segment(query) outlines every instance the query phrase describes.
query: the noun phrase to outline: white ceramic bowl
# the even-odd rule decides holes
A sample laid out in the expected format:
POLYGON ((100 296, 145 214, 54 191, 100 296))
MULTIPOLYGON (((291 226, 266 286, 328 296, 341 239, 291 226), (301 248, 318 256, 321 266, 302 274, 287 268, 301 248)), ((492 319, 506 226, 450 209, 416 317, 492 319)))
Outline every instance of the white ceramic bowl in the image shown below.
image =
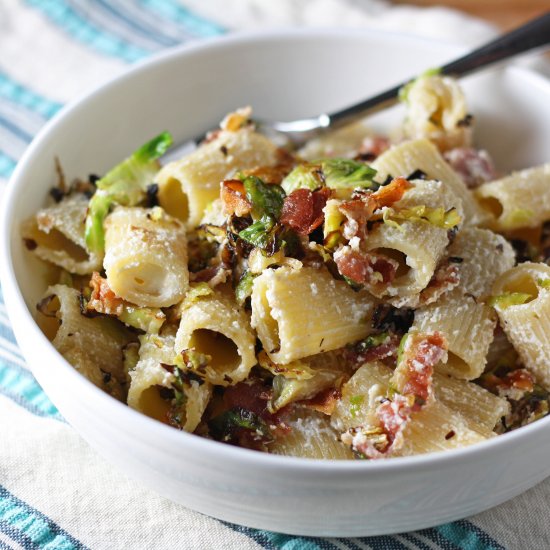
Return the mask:
MULTIPOLYGON (((294 534, 324 536, 351 536, 384 534, 422 528, 474 514, 517 495, 550 474, 550 418, 467 449, 452 452, 374 462, 359 461, 341 462, 279 457, 232 447, 177 431, 139 414, 103 393, 77 373, 53 348, 33 321, 34 304, 45 288, 43 267, 24 250, 19 235, 19 224, 42 205, 54 180, 53 157, 58 154, 69 177, 103 172, 157 132, 168 128, 178 141, 209 128, 235 107, 251 104, 260 117, 286 120, 341 107, 455 56, 457 48, 411 37, 367 31, 312 30, 232 37, 173 50, 138 66, 69 107, 52 120, 30 146, 14 173, 3 207, 1 265, 4 294, 17 339, 38 380, 64 416, 91 445, 117 467, 171 499, 198 511, 235 523, 294 534)), ((472 112, 476 115, 478 142, 490 150, 502 168, 523 167, 549 160, 550 132, 550 84, 541 77, 516 67, 471 78, 464 82, 472 112)), ((383 125, 403 114, 391 112, 373 119, 373 125, 383 125)))

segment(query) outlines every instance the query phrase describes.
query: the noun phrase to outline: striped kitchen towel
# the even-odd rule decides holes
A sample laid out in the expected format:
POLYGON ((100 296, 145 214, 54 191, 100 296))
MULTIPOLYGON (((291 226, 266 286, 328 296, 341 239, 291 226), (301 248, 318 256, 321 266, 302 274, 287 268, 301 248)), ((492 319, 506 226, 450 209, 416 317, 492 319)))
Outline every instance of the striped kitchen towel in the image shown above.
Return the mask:
MULTIPOLYGON (((357 539, 327 539, 289 536, 231 525, 188 510, 165 499, 111 469, 110 465, 92 451, 64 420, 32 376, 15 342, 0 290, 0 548, 38 548, 46 550, 93 549, 135 549, 210 548, 243 549, 261 548, 294 550, 363 549, 548 548, 550 531, 545 521, 550 511, 550 480, 498 508, 469 519, 412 533, 357 539)), ((264 0, 111 0, 0 0, 0 194, 20 156, 41 126, 67 102, 117 74, 132 63, 151 54, 186 41, 215 36, 232 30, 273 26, 336 24, 388 28, 474 43, 489 37, 493 30, 482 22, 469 19, 465 27, 465 16, 442 9, 420 10, 405 6, 391 8, 382 0, 279 0, 275 3, 264 0)))

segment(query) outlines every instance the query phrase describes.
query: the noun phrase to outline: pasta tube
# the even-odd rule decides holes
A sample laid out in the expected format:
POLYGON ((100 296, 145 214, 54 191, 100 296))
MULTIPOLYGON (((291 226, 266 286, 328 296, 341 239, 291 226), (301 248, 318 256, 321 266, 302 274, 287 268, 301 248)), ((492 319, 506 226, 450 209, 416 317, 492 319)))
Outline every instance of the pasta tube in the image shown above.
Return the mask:
MULTIPOLYGON (((481 433, 470 428, 462 415, 435 399, 418 412, 413 413, 403 433, 404 446, 397 450, 393 456, 405 456, 445 450, 470 445, 488 438, 484 428, 481 433)), ((340 432, 358 427, 377 425, 375 413, 378 397, 387 393, 393 371, 381 363, 374 362, 363 365, 342 388, 342 396, 332 416, 332 424, 340 432)))
POLYGON ((294 416, 286 422, 291 429, 289 433, 276 439, 268 445, 269 452, 274 454, 307 458, 340 460, 354 458, 351 450, 340 442, 336 431, 331 426, 329 417, 321 413, 304 408, 300 408, 294 416))
POLYGON ((22 229, 22 235, 28 248, 41 259, 48 261, 61 267, 71 273, 82 275, 101 269, 102 256, 89 251, 86 246, 84 234, 85 228, 84 224, 88 203, 88 199, 82 194, 74 193, 54 205, 40 210, 35 217, 24 223, 22 229))
POLYGON ((252 306, 252 325, 256 330, 266 352, 274 363, 286 364, 297 359, 336 349, 367 336, 371 331, 371 321, 375 301, 366 293, 355 293, 345 282, 336 280, 326 270, 306 267, 299 269, 283 267, 275 270, 268 269, 254 280, 251 302, 252 306))
POLYGON ((443 257, 448 243, 447 230, 428 223, 417 221, 404 221, 398 227, 384 223, 377 225, 366 237, 366 247, 369 251, 382 254, 391 258, 399 263, 395 278, 389 286, 383 285, 369 285, 369 291, 379 297, 387 296, 391 298, 393 303, 398 307, 405 306, 415 306, 420 292, 427 287, 435 272, 437 265, 443 257))
POLYGON ((175 349, 178 354, 190 349, 201 357, 192 366, 196 373, 212 384, 225 386, 234 384, 245 379, 256 362, 255 351, 255 338, 247 315, 230 296, 220 292, 215 292, 199 297, 187 305, 183 305, 180 325, 175 339, 175 349))
POLYGON ((460 288, 463 293, 472 295, 477 298, 483 298, 490 294, 493 283, 498 276, 512 267, 515 262, 515 253, 512 247, 504 237, 486 229, 467 227, 459 231, 448 250, 449 257, 458 263, 460 271, 460 288))
POLYGON ((159 173, 156 180, 159 186, 158 197, 160 205, 170 214, 192 227, 198 225, 207 205, 220 196, 220 182, 234 176, 238 171, 250 169, 261 166, 271 166, 277 163, 277 148, 270 140, 248 128, 244 128, 237 131, 221 131, 215 139, 201 146, 196 150, 182 159, 168 164, 159 173))
POLYGON ((457 378, 471 380, 480 376, 485 368, 487 352, 492 341, 496 324, 496 319, 491 307, 477 302, 472 296, 464 295, 457 289, 443 296, 437 303, 416 310, 413 329, 422 332, 429 332, 437 330, 444 334, 448 342, 448 362, 438 364, 436 370, 450 374, 457 378))
POLYGON ((390 175, 394 177, 402 176, 406 177, 419 170, 426 174, 427 178, 431 180, 439 180, 461 200, 464 214, 464 225, 477 225, 487 220, 488 216, 479 206, 461 178, 449 165, 431 142, 425 139, 404 142, 391 148, 375 160, 372 165, 378 172, 377 177, 382 181, 390 175))
POLYGON ((104 264, 109 285, 116 295, 139 306, 160 307, 170 306, 180 301, 184 296, 188 288, 188 279, 186 234, 182 223, 163 212, 160 208, 149 211, 142 208, 119 207, 105 220, 105 257, 104 264))
POLYGON ((127 331, 121 323, 109 317, 85 317, 81 311, 81 296, 79 291, 64 285, 56 285, 48 288, 44 298, 39 304, 38 309, 50 319, 41 319, 43 325, 50 320, 48 331, 54 346, 80 373, 97 386, 120 400, 125 400, 128 388, 128 379, 123 367, 123 347, 132 341, 131 333, 127 331))
POLYGON ((494 283, 492 301, 500 319, 501 326, 526 366, 535 376, 540 384, 550 390, 550 265, 526 262, 519 265, 502 274, 494 283))
POLYGON ((453 410, 461 414, 470 429, 490 437, 495 427, 502 417, 510 412, 510 405, 506 399, 495 395, 476 384, 455 378, 447 374, 434 373, 433 381, 436 400, 453 410))
POLYGON ((134 369, 130 373, 131 382, 128 394, 128 405, 148 416, 190 432, 196 428, 200 421, 210 399, 213 386, 197 377, 190 377, 188 373, 182 372, 174 366, 175 350, 175 336, 173 332, 164 331, 162 335, 147 334, 140 337, 139 361, 134 369))
POLYGON ((544 165, 517 172, 499 180, 483 184, 475 191, 475 195, 483 209, 491 215, 492 220, 490 224, 492 228, 501 231, 507 231, 522 228, 533 228, 550 219, 550 195, 548 191, 550 184, 550 162, 544 165))

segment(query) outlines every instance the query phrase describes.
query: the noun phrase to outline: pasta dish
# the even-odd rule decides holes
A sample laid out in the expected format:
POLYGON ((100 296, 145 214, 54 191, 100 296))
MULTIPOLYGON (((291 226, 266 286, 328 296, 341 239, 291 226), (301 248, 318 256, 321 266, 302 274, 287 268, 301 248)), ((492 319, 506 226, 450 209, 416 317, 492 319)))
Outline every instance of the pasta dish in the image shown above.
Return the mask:
POLYGON ((52 201, 22 226, 22 237, 28 251, 55 267, 55 280, 37 306, 37 320, 58 351, 92 383, 141 413, 181 430, 226 443, 276 454, 329 459, 380 459, 464 447, 533 422, 549 413, 550 357, 550 163, 504 175, 496 169, 488 153, 473 146, 474 118, 456 81, 430 71, 408 84, 400 93, 407 115, 401 127, 384 136, 372 132, 364 121, 314 139, 297 151, 283 150, 255 129, 248 107, 229 114, 195 151, 162 167, 159 160, 173 142, 168 132, 155 137, 105 174, 67 182, 57 160, 58 184, 51 192, 52 201))

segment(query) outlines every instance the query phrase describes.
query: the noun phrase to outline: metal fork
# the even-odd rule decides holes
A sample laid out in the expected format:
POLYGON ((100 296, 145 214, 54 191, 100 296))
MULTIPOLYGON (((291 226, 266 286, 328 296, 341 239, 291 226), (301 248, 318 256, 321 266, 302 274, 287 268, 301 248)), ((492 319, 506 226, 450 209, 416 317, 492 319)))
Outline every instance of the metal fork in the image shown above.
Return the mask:
MULTIPOLYGON (((399 92, 410 80, 352 106, 332 113, 324 113, 315 117, 286 122, 259 120, 254 119, 257 129, 278 143, 295 148, 329 130, 342 127, 392 106, 397 103, 399 92)), ((550 11, 520 27, 502 35, 469 53, 439 68, 438 73, 458 78, 472 73, 497 62, 505 60, 539 47, 548 46, 550 42, 550 11)), ((176 151, 171 151, 170 158, 176 153, 180 155, 191 150, 204 139, 206 134, 203 134, 179 146, 176 151)))

